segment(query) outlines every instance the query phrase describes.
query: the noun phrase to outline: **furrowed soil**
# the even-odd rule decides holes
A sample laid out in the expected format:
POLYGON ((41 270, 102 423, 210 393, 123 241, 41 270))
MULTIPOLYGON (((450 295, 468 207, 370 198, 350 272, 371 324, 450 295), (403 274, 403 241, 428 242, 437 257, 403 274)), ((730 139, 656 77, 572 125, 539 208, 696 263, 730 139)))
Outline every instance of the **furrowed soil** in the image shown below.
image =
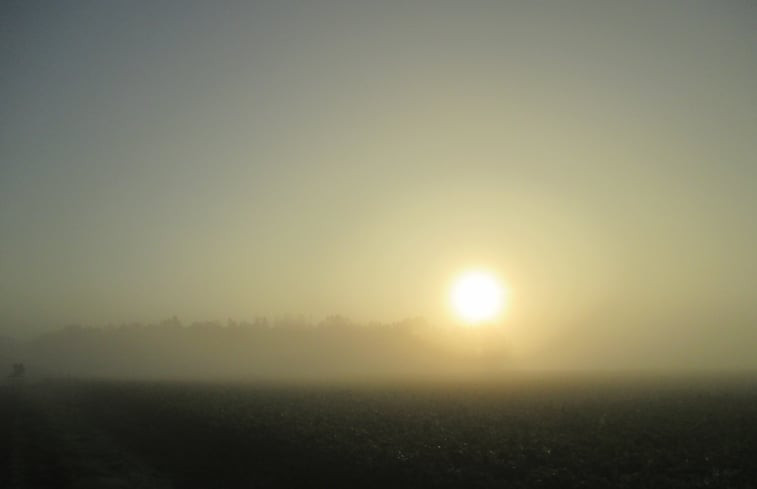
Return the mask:
POLYGON ((500 487, 585 488, 756 488, 757 481, 757 383, 754 378, 712 379, 692 381, 584 380, 558 379, 492 383, 389 385, 280 385, 107 382, 51 382, 0 388, 0 488, 245 488, 249 487, 488 488, 500 487))

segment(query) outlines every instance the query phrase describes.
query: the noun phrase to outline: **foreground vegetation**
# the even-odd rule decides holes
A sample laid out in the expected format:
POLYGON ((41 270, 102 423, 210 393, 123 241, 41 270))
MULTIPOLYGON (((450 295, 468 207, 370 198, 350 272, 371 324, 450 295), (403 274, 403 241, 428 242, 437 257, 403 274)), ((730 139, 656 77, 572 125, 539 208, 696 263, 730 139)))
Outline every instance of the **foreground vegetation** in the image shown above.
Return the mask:
POLYGON ((0 454, 6 484, 49 487, 50 478, 57 481, 56 487, 81 487, 76 478, 97 476, 101 487, 146 487, 162 485, 179 488, 236 487, 619 487, 717 487, 750 488, 757 479, 757 385, 749 380, 697 382, 570 381, 553 379, 494 384, 374 386, 291 386, 86 382, 48 383, 2 392, 3 424, 0 429, 13 442, 2 447, 0 454), (36 482, 18 475, 19 465, 34 464, 35 456, 46 468, 36 482))

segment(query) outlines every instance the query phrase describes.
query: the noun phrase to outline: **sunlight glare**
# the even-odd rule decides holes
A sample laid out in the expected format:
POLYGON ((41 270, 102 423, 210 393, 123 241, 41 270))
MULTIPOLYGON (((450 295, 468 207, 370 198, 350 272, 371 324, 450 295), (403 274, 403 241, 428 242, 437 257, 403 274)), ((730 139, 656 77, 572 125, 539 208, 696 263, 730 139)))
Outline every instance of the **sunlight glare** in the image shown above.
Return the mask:
POLYGON ((495 319, 501 312, 505 304, 505 290, 492 273, 480 270, 466 272, 456 279, 452 288, 451 299, 452 306, 459 317, 466 322, 474 324, 495 319))

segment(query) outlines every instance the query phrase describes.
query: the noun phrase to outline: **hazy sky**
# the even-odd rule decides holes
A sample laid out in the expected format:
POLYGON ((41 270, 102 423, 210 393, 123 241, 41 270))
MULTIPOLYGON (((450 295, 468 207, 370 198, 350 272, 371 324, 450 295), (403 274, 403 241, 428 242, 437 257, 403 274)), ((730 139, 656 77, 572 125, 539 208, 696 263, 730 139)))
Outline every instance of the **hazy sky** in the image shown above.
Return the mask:
POLYGON ((632 364, 683 357, 718 366, 749 363, 757 333, 757 9, 751 1, 577 2, 367 2, 2 2, 0 24, 0 331, 21 334, 67 323, 101 324, 179 316, 183 319, 250 319, 260 315, 303 314, 315 320, 337 312, 361 321, 390 321, 418 315, 442 323, 451 321, 445 290, 457 272, 472 265, 490 267, 510 284, 513 299, 505 322, 515 350, 537 354, 560 348, 576 363, 610 361, 632 364))

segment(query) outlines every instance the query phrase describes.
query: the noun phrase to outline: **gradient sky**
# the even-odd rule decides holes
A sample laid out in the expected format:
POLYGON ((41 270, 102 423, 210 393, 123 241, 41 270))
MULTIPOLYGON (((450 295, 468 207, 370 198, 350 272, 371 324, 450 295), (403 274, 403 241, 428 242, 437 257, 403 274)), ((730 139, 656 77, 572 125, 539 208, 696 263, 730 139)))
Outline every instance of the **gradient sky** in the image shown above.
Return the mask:
POLYGON ((451 320, 445 292, 455 274, 469 266, 489 266, 510 284, 513 300, 505 322, 515 351, 547 363, 559 349, 563 365, 618 365, 757 366, 752 354, 757 335, 757 10, 750 1, 578 2, 344 2, 2 2, 0 22, 0 332, 21 335, 68 323, 98 324, 154 320, 175 315, 187 321, 298 313, 314 319, 338 312, 360 321, 391 321, 418 315, 443 324, 451 320))

